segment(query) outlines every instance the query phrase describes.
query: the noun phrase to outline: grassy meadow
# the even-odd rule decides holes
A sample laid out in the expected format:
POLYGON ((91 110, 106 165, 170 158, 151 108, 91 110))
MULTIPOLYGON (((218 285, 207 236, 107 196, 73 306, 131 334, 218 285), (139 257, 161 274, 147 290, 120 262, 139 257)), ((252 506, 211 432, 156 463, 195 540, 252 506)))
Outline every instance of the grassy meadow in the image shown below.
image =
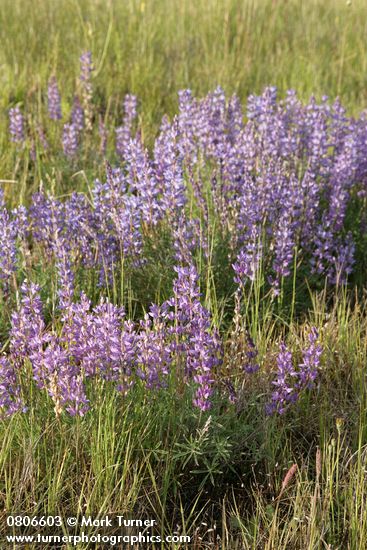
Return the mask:
MULTIPOLYGON (((31 360, 26 360, 19 375, 22 396, 29 410, 0 418, 0 547, 55 548, 51 544, 18 546, 5 542, 5 534, 18 533, 5 525, 8 514, 35 516, 101 516, 118 514, 136 518, 155 518, 160 537, 174 534, 190 536, 190 543, 135 544, 115 547, 237 550, 361 550, 367 547, 367 363, 366 232, 361 235, 353 274, 345 284, 332 285, 319 278, 306 275, 296 254, 291 274, 277 298, 272 298, 266 280, 265 263, 244 293, 241 309, 236 308, 236 291, 227 235, 222 232, 210 192, 213 178, 209 161, 202 185, 209 209, 202 211, 191 181, 185 208, 189 217, 197 217, 207 233, 208 255, 199 247, 195 259, 202 301, 223 341, 223 361, 217 375, 219 389, 208 412, 192 407, 193 388, 172 371, 166 386, 149 393, 143 383, 136 383, 122 397, 108 379, 88 379, 89 410, 82 416, 57 412, 49 393, 40 390, 32 376, 31 360), (316 385, 282 414, 267 415, 265 409, 282 340, 299 360, 312 326, 317 330, 323 351, 316 385), (242 372, 241 344, 246 331, 256 344, 260 369, 252 375, 242 372), (227 378, 234 381, 238 398, 234 404, 223 398, 227 378)), ((151 154, 164 113, 171 117, 178 112, 178 90, 189 88, 199 99, 220 85, 228 97, 236 93, 244 106, 250 94, 261 94, 265 86, 276 86, 281 99, 290 88, 303 100, 339 97, 349 117, 358 117, 367 104, 367 3, 362 0, 206 0, 57 0, 0 0, 0 182, 8 208, 32 205, 32 195, 40 189, 64 201, 76 190, 90 199, 95 179, 105 179, 106 161, 116 168, 121 162, 114 147, 114 130, 109 131, 105 151, 100 150, 98 120, 108 129, 122 124, 124 94, 135 94, 139 100, 136 126, 151 154), (64 122, 70 114, 78 77, 80 54, 91 50, 93 62, 93 128, 86 134, 77 157, 66 159, 61 146, 62 127, 47 118, 47 87, 50 76, 57 75, 64 122), (9 137, 9 109, 19 105, 28 127, 25 143, 19 148, 9 137), (36 136, 40 123, 47 134, 48 147, 44 149, 36 136)), ((152 302, 160 304, 172 296, 176 266, 169 217, 156 229, 143 224, 143 264, 122 260, 103 289, 98 283, 98 270, 80 263, 75 267, 75 297, 83 290, 94 307, 101 298, 125 308, 127 318, 139 323, 152 302)), ((58 307, 57 264, 38 241, 30 239, 29 247, 17 250, 19 268, 10 282, 10 292, 0 288, 0 343, 3 354, 11 350, 12 313, 19 307, 23 280, 39 284, 47 330, 63 335, 63 319, 58 307)), ((348 208, 348 227, 356 238, 355 219, 361 219, 366 198, 360 210, 348 208)), ((106 548, 102 544, 78 544, 78 548, 106 548)), ((21 533, 35 533, 30 526, 21 533)))
MULTIPOLYGON (((367 93, 366 21, 367 7, 362 0, 350 2, 340 1, 261 0, 192 2, 188 0, 177 2, 162 0, 146 2, 135 1, 37 0, 31 3, 20 0, 2 0, 0 8, 1 66, 0 82, 2 91, 0 99, 1 155, 2 179, 17 179, 18 187, 14 193, 8 184, 9 199, 36 189, 40 178, 46 183, 55 180, 62 190, 85 187, 85 176, 78 176, 68 184, 70 175, 58 158, 46 158, 33 169, 26 162, 16 162, 7 142, 8 108, 18 103, 47 125, 46 115, 42 106, 49 77, 54 72, 62 81, 64 112, 70 109, 81 52, 90 49, 95 63, 94 84, 94 101, 99 105, 102 116, 109 121, 118 120, 121 115, 121 99, 127 92, 138 96, 141 107, 139 113, 142 130, 148 138, 154 135, 164 114, 173 115, 177 106, 177 91, 189 87, 199 98, 220 84, 227 94, 237 93, 243 102, 249 94, 261 92, 265 86, 274 85, 283 93, 293 87, 304 101, 314 94, 320 99, 323 95, 341 98, 349 113, 355 115, 365 108, 367 93), (36 181, 32 180, 36 169, 36 181)), ((74 173, 82 170, 93 180, 100 165, 87 145, 84 159, 74 169, 74 173)))

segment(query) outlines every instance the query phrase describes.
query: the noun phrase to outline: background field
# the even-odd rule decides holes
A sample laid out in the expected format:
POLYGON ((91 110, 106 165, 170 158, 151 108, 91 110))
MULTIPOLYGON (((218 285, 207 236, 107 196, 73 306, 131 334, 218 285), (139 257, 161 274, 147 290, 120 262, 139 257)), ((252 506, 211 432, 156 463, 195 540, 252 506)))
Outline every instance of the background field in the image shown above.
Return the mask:
MULTIPOLYGON (((295 321, 288 308, 265 304, 259 319, 252 314, 246 319, 262 356, 273 357, 284 334, 289 344, 296 347, 312 324, 321 332, 324 351, 322 383, 312 400, 306 396, 292 413, 283 417, 265 417, 261 399, 267 372, 263 372, 245 387, 239 408, 215 406, 210 419, 193 411, 190 400, 167 393, 153 400, 138 388, 122 404, 108 387, 97 388, 92 412, 83 418, 56 418, 47 396, 36 397, 34 410, 0 421, 0 515, 3 520, 10 511, 32 515, 93 513, 133 513, 133 517, 155 517, 163 534, 179 529, 193 538, 192 548, 263 549, 361 549, 367 547, 366 456, 367 420, 366 396, 367 332, 365 288, 360 284, 357 293, 353 287, 339 289, 333 296, 320 289, 309 292, 295 321), (283 480, 294 463, 293 477, 283 480)), ((73 165, 67 164, 62 154, 47 153, 32 164, 27 149, 18 154, 8 137, 8 109, 18 103, 28 115, 30 124, 40 120, 49 128, 45 107, 48 78, 55 72, 60 85, 64 112, 70 111, 81 51, 91 50, 96 70, 93 79, 95 105, 112 125, 121 119, 121 100, 127 92, 139 97, 139 125, 148 144, 152 143, 163 115, 177 112, 177 90, 189 88, 200 97, 220 84, 228 95, 236 92, 244 104, 248 95, 261 92, 266 85, 277 85, 280 94, 293 87, 303 99, 339 96, 351 116, 365 110, 367 99, 367 5, 366 1, 312 0, 217 1, 169 0, 140 1, 84 0, 0 0, 0 175, 9 205, 26 204, 42 180, 44 188, 60 195, 75 189, 85 191, 105 169, 104 160, 95 155, 96 143, 93 135, 86 143, 83 153, 73 165)), ((157 298, 154 283, 164 271, 164 254, 147 284, 146 273, 134 279, 125 306, 157 298)), ((224 318, 224 306, 215 300, 208 277, 203 299, 216 320, 224 318)), ((2 342, 5 350, 10 311, 5 301, 0 303, 2 342)), ((38 274, 50 312, 53 298, 47 270, 38 274)), ((170 277, 160 290, 165 297, 170 293, 170 277)), ((106 155, 114 164, 116 158, 111 142, 106 155)))
MULTIPOLYGON (((364 110, 367 94, 366 18, 367 6, 363 0, 348 2, 337 0, 321 2, 313 0, 213 1, 138 1, 42 0, 32 2, 2 0, 0 8, 0 77, 1 93, 0 102, 1 154, 2 178, 13 178, 14 163, 8 147, 6 133, 8 108, 18 102, 32 113, 40 112, 50 75, 55 72, 62 82, 63 101, 65 108, 71 101, 78 72, 80 52, 91 49, 96 68, 94 80, 96 102, 115 120, 121 115, 120 100, 126 92, 137 94, 141 103, 140 116, 144 133, 153 136, 164 113, 173 114, 177 106, 177 91, 187 87, 200 97, 220 84, 228 95, 236 92, 243 101, 251 93, 260 93, 266 85, 276 85, 281 93, 290 88, 296 89, 302 99, 308 100, 312 93, 319 99, 324 95, 339 97, 352 115, 364 110)), ((84 170, 89 169, 90 161, 83 165, 84 170)))

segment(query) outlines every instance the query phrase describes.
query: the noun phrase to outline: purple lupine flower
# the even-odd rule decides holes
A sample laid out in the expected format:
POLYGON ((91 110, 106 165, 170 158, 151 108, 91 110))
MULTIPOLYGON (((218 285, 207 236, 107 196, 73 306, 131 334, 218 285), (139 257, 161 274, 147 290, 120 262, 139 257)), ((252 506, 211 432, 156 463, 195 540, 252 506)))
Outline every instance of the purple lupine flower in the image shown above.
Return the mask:
POLYGON ((63 131, 62 141, 63 149, 65 156, 71 159, 75 157, 77 153, 79 144, 79 133, 77 129, 74 124, 70 123, 66 123, 64 126, 63 131))
POLYGON ((230 99, 228 104, 227 115, 227 120, 228 136, 229 140, 233 145, 239 139, 244 126, 243 121, 243 117, 244 117, 240 100, 238 96, 234 94, 230 99))
POLYGON ((156 225, 159 219, 162 217, 160 200, 158 200, 159 190, 158 182, 154 170, 152 163, 149 158, 148 152, 144 148, 140 138, 130 139, 130 144, 129 151, 126 158, 127 162, 126 165, 129 176, 129 190, 137 194, 140 200, 142 221, 148 224, 156 225))
POLYGON ((307 388, 311 389, 318 374, 318 370, 320 365, 320 360, 323 350, 322 346, 318 343, 319 335, 315 327, 312 327, 308 336, 309 346, 303 350, 302 354, 303 356, 303 361, 299 365, 299 380, 298 385, 299 389, 307 388))
POLYGON ((295 402, 298 398, 298 393, 296 389, 297 377, 298 379, 297 373, 293 365, 293 359, 292 354, 288 349, 284 343, 281 343, 279 352, 277 358, 277 375, 275 379, 272 383, 275 388, 272 394, 270 403, 268 404, 266 409, 268 414, 273 414, 275 411, 282 415, 287 409, 288 405, 295 402))
POLYGON ((87 267, 91 267, 95 265, 95 250, 96 232, 94 211, 86 196, 81 193, 72 193, 68 201, 64 204, 61 212, 56 213, 58 227, 74 259, 80 261, 83 266, 87 267))
POLYGON ((20 366, 26 358, 32 358, 32 354, 42 348, 43 342, 43 335, 45 328, 45 324, 43 316, 42 305, 39 293, 40 289, 38 285, 25 281, 21 287, 21 299, 19 309, 13 312, 11 316, 10 345, 10 351, 13 358, 20 366))
POLYGON ((81 104, 78 96, 75 96, 72 109, 71 116, 71 123, 74 127, 78 133, 82 132, 84 128, 84 111, 81 104))
POLYGON ((121 358, 120 369, 117 381, 117 390, 124 394, 133 386, 136 363, 137 345, 137 336, 133 321, 124 321, 122 331, 120 342, 121 350, 121 358))
POLYGON ((89 83, 90 81, 93 68, 92 61, 92 55, 90 51, 85 51, 80 57, 80 79, 82 82, 89 83))
POLYGON ((291 271, 290 267, 294 256, 295 243, 294 242, 294 233, 292 221, 290 217, 284 216, 279 220, 278 226, 275 232, 274 237, 275 245, 274 243, 275 253, 274 252, 273 270, 275 271, 276 277, 273 283, 273 292, 276 296, 279 291, 279 281, 283 278, 289 276, 291 271))
POLYGON ((62 203, 51 196, 47 196, 41 192, 37 192, 32 197, 32 202, 29 209, 30 230, 33 238, 37 243, 41 244, 44 248, 48 257, 52 256, 54 252, 56 235, 63 232, 65 221, 64 209, 62 203))
POLYGON ((64 410, 73 416, 78 415, 82 416, 88 411, 88 400, 85 393, 85 389, 79 369, 70 362, 70 356, 68 352, 61 347, 59 339, 55 336, 51 335, 46 348, 38 350, 38 352, 33 354, 32 361, 36 379, 41 388, 45 388, 52 399, 54 403, 54 410, 58 417, 64 410))
POLYGON ((324 216, 323 223, 319 227, 314 240, 316 246, 312 259, 311 257, 312 272, 316 272, 327 276, 332 284, 344 284, 351 273, 355 262, 355 245, 350 231, 344 239, 336 235, 330 227, 330 223, 324 216))
POLYGON ((117 155, 122 159, 124 159, 128 151, 130 139, 130 134, 124 126, 118 126, 115 130, 115 147, 117 155))
POLYGON ((91 308, 91 302, 82 291, 79 301, 72 303, 68 309, 64 313, 62 319, 64 323, 61 340, 63 346, 67 349, 74 364, 83 371, 86 378, 95 376, 99 360, 97 354, 97 344, 95 336, 95 330, 94 317, 91 308))
POLYGON ((246 243, 237 255, 236 262, 232 266, 235 273, 234 281, 242 287, 245 283, 247 278, 252 281, 254 281, 259 271, 262 257, 262 244, 260 240, 259 229, 254 225, 249 231, 246 243))
MULTIPOLYGON (((179 113, 177 119, 177 146, 181 157, 191 163, 195 163, 197 159, 196 153, 197 145, 196 126, 197 120, 196 120, 200 113, 197 102, 193 97, 192 91, 187 89, 178 92, 179 106, 179 113)), ((169 126, 167 128, 168 131, 169 126)))
POLYGON ((207 248, 207 244, 205 241, 205 237, 202 233, 200 225, 200 220, 196 219, 188 219, 183 210, 178 219, 173 221, 172 227, 173 245, 175 253, 175 258, 179 263, 188 265, 192 263, 193 251, 207 248))
POLYGON ((141 253, 142 249, 142 239, 140 227, 141 223, 141 200, 133 195, 126 194, 125 196, 121 197, 120 205, 111 211, 110 219, 113 223, 115 228, 115 234, 118 240, 121 249, 124 256, 138 257, 141 253))
POLYGON ((229 401, 233 404, 236 403, 238 398, 237 393, 233 384, 230 380, 226 379, 228 380, 224 380, 224 384, 226 388, 228 396, 229 401))
POLYGON ((99 121, 98 130, 100 138, 100 150, 103 156, 106 154, 108 137, 108 130, 102 118, 100 116, 99 121))
POLYGON ((183 174, 183 160, 177 149, 178 130, 177 124, 170 126, 165 123, 160 135, 156 141, 154 151, 154 159, 155 173, 160 191, 161 195, 161 204, 163 209, 171 220, 176 218, 187 202, 186 189, 183 174))
POLYGON ((58 383, 60 393, 62 397, 61 406, 72 416, 84 416, 89 409, 89 400, 86 395, 85 385, 81 374, 74 376, 67 376, 59 378, 58 383))
POLYGON ((125 159, 129 156, 130 142, 132 138, 132 129, 134 121, 137 115, 137 98, 133 95, 129 94, 125 96, 124 103, 124 111, 123 124, 115 129, 116 141, 116 152, 121 159, 125 159))
POLYGON ((72 263, 67 245, 66 247, 63 243, 59 243, 56 254, 57 258, 56 265, 58 276, 59 286, 58 293, 60 310, 68 311, 73 301, 74 291, 74 273, 72 267, 72 263))
POLYGON ((62 118, 61 103, 61 98, 59 89, 57 81, 55 76, 52 76, 49 81, 48 86, 48 93, 47 91, 48 99, 48 106, 49 118, 52 120, 59 120, 62 118))
POLYGON ((23 144, 25 140, 24 122, 24 118, 19 106, 9 109, 9 126, 10 138, 12 142, 19 144, 23 144))
POLYGON ((247 349, 245 355, 246 360, 244 366, 243 365, 244 371, 248 374, 252 374, 256 373, 259 369, 259 365, 257 361, 258 351, 252 338, 247 334, 247 349))
POLYGON ((17 370, 11 362, 9 358, 5 356, 0 356, 0 416, 10 416, 19 411, 25 412, 26 410, 21 394, 21 389, 19 381, 17 377, 17 370))
POLYGON ((97 182, 94 191, 95 223, 98 245, 98 262, 101 266, 101 285, 111 281, 115 267, 125 258, 129 258, 133 261, 138 261, 142 252, 141 213, 141 199, 135 195, 127 193, 127 178, 120 169, 113 169, 107 167, 107 182, 103 184, 97 182))
POLYGON ((84 112, 85 120, 85 126, 87 131, 90 131, 92 128, 92 86, 91 77, 93 69, 92 59, 92 55, 90 51, 86 51, 81 55, 80 60, 80 83, 82 95, 82 100, 84 112))
POLYGON ((334 284, 342 284, 346 283, 348 276, 352 273, 353 267, 355 263, 355 244, 352 235, 349 231, 344 240, 345 241, 341 241, 337 247, 337 251, 335 255, 335 265, 334 269, 331 273, 331 282, 334 284))
POLYGON ((16 208, 12 210, 12 218, 13 224, 17 237, 21 239, 25 239, 29 233, 29 227, 28 212, 25 206, 21 205, 16 208))
POLYGON ((217 330, 210 334, 206 315, 195 319, 192 324, 192 331, 189 348, 187 353, 188 371, 193 373, 193 379, 197 386, 193 402, 195 406, 205 411, 211 408, 211 399, 213 394, 214 374, 215 368, 221 363, 221 342, 217 330))
POLYGON ((102 301, 93 309, 93 315, 95 350, 94 367, 104 379, 117 381, 119 379, 122 360, 122 351, 120 343, 121 335, 121 322, 124 316, 124 309, 107 302, 102 301))
POLYGON ((164 320, 161 315, 160 307, 152 306, 149 313, 145 315, 144 320, 140 320, 140 330, 137 339, 137 355, 136 359, 138 367, 137 375, 144 380, 148 389, 155 389, 165 386, 165 379, 168 374, 172 360, 171 353, 171 348, 167 340, 167 336, 164 320))
POLYGON ((275 389, 271 396, 271 401, 267 404, 266 408, 267 414, 272 414, 276 412, 282 414, 288 409, 289 405, 297 401, 301 392, 306 389, 311 389, 317 376, 320 363, 320 359, 323 351, 322 347, 318 342, 318 333, 315 327, 312 327, 308 336, 309 344, 302 352, 302 362, 295 368, 293 362, 293 356, 283 342, 280 346, 280 351, 277 357, 277 375, 275 379, 272 383, 275 389))
POLYGON ((200 293, 198 285, 198 274, 193 264, 186 267, 174 267, 178 277, 174 283, 174 301, 178 335, 184 339, 182 351, 186 354, 185 376, 193 379, 197 386, 193 402, 195 406, 206 412, 211 406, 211 399, 214 389, 214 370, 220 364, 222 347, 218 332, 210 329, 210 314, 200 303, 200 293))
POLYGON ((131 94, 127 94, 124 99, 124 121, 129 123, 131 125, 136 118, 137 116, 137 100, 136 96, 131 94))
POLYGON ((1 244, 0 255, 0 279, 3 283, 5 291, 7 291, 9 286, 10 281, 16 270, 16 257, 17 253, 16 246, 17 230, 15 222, 11 218, 4 202, 4 195, 2 190, 0 188, 0 240, 1 244))

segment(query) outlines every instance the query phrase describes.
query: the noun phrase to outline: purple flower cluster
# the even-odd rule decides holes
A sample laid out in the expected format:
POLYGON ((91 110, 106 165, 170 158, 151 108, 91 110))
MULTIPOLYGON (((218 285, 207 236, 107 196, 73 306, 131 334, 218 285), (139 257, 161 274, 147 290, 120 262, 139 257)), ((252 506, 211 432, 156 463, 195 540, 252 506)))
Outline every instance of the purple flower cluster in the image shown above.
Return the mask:
POLYGON ((77 132, 82 132, 84 128, 84 111, 82 107, 79 99, 78 96, 75 96, 72 110, 71 115, 71 123, 77 132))
MULTIPOLYGON (((291 275, 296 254, 298 263, 303 263, 315 274, 326 277, 332 283, 344 283, 353 270, 355 255, 353 239, 346 226, 348 207, 355 196, 362 197, 366 194, 367 172, 367 118, 365 114, 356 119, 348 117, 338 100, 331 104, 325 96, 319 104, 313 96, 307 104, 300 103, 294 90, 290 90, 283 100, 278 100, 276 87, 266 88, 261 96, 252 95, 248 98, 246 117, 238 97, 226 98, 223 90, 219 87, 202 99, 195 98, 190 90, 179 91, 178 113, 171 121, 165 116, 150 156, 136 128, 137 100, 131 93, 124 97, 122 123, 113 130, 94 113, 92 81, 93 65, 91 51, 81 54, 78 93, 74 98, 70 119, 64 122, 61 140, 65 156, 73 162, 78 158, 85 130, 89 133, 95 120, 101 138, 100 151, 104 155, 107 149, 107 135, 115 136, 115 150, 129 181, 129 193, 138 189, 143 205, 143 222, 154 223, 166 216, 173 227, 177 228, 177 214, 193 196, 201 218, 201 226, 209 223, 210 211, 220 223, 220 230, 229 237, 230 253, 237 283, 243 286, 248 280, 253 281, 261 266, 266 267, 268 278, 276 295, 283 279, 291 275)), ((11 140, 19 144, 25 141, 24 118, 18 106, 9 111, 11 140)), ((48 108, 50 119, 61 119, 60 91, 54 75, 48 85, 48 108)))
POLYGON ((92 56, 91 51, 86 51, 81 55, 80 60, 80 83, 83 107, 85 116, 85 122, 86 130, 89 131, 92 129, 92 91, 93 93, 91 77, 93 69, 92 56))
POLYGON ((145 318, 136 324, 126 319, 124 310, 102 299, 94 308, 83 292, 77 302, 69 295, 67 306, 63 310, 61 332, 57 333, 52 328, 47 328, 43 316, 40 287, 26 282, 22 285, 20 307, 12 314, 9 355, 0 359, 0 406, 5 414, 9 415, 25 407, 21 395, 21 385, 17 375, 27 363, 31 365, 34 380, 40 390, 45 390, 53 401, 55 412, 58 416, 64 411, 72 415, 83 415, 88 411, 87 380, 102 380, 114 383, 117 390, 123 393, 140 380, 148 391, 166 387, 173 367, 178 378, 187 382, 193 380, 195 387, 194 404, 204 411, 210 408, 214 387, 214 371, 221 361, 221 345, 217 330, 212 330, 209 312, 202 306, 199 299, 198 276, 194 268, 178 267, 173 297, 159 306, 153 304, 145 318))
POLYGON ((0 356, 0 416, 10 416, 19 411, 25 412, 26 410, 21 394, 21 387, 17 376, 17 372, 15 367, 6 356, 0 356))
POLYGON ((118 156, 122 159, 126 159, 129 155, 129 151, 130 141, 132 137, 132 129, 134 121, 137 115, 137 98, 133 95, 129 94, 125 96, 124 103, 124 112, 123 123, 115 129, 116 141, 116 152, 118 156))
POLYGON ((10 137, 11 141, 18 144, 22 144, 25 140, 24 119, 23 115, 18 105, 16 107, 9 109, 9 129, 10 137))
POLYGON ((244 367, 244 371, 248 374, 252 374, 256 373, 259 369, 259 364, 257 363, 258 351, 252 338, 247 334, 247 350, 245 355, 246 359, 244 367))
POLYGON ((73 158, 77 155, 78 147, 79 136, 77 127, 72 123, 66 123, 63 128, 62 143, 64 155, 69 158, 73 158))
POLYGON ((12 221, 9 214, 4 204, 2 191, 0 194, 0 240, 2 244, 0 251, 0 279, 6 287, 16 269, 16 231, 13 220, 12 221))
POLYGON ((61 98, 59 89, 57 81, 55 76, 50 78, 48 85, 48 90, 47 94, 48 98, 48 108, 49 116, 51 120, 58 120, 62 118, 61 103, 61 98))
POLYGON ((214 373, 221 361, 222 348, 218 332, 211 329, 210 313, 201 305, 198 281, 198 274, 193 264, 186 267, 176 267, 177 278, 174 284, 174 299, 171 303, 175 308, 178 332, 183 338, 183 344, 181 350, 186 358, 185 373, 188 378, 192 377, 197 386, 194 401, 195 405, 204 411, 209 409, 211 405, 211 398, 213 393, 214 373))
POLYGON ((268 414, 272 414, 276 412, 282 415, 289 407, 289 405, 297 401, 301 392, 306 389, 312 388, 320 366, 320 360, 322 353, 322 347, 318 342, 319 336, 317 330, 313 327, 308 336, 309 344, 302 352, 302 362, 295 368, 292 352, 288 349, 284 343, 281 343, 279 352, 277 358, 277 371, 275 380, 272 383, 274 387, 270 402, 266 408, 268 414))
MULTIPOLYGON (((24 277, 17 265, 31 266, 41 259, 54 268, 52 284, 57 291, 61 330, 45 327, 38 289, 33 285, 24 285, 19 309, 12 316, 9 355, 1 364, 1 372, 8 373, 9 386, 2 382, 4 409, 20 406, 17 375, 25 361, 30 362, 35 382, 49 393, 58 415, 63 409, 72 414, 84 414, 88 408, 88 384, 96 378, 113 384, 123 393, 138 382, 153 390, 169 385, 173 368, 183 382, 194 386, 194 403, 202 410, 210 409, 222 355, 222 344, 208 310, 202 304, 197 264, 207 266, 216 253, 217 242, 230 244, 225 251, 234 271, 238 299, 249 283, 268 281, 274 294, 279 293, 285 278, 292 277, 294 266, 302 266, 303 273, 325 278, 334 285, 346 282, 354 267, 358 233, 357 221, 348 216, 350 205, 361 209, 367 193, 367 117, 348 118, 338 101, 331 103, 325 98, 302 104, 292 90, 280 101, 275 88, 267 88, 261 96, 249 96, 246 117, 237 96, 227 99, 221 87, 201 99, 195 98, 189 89, 179 92, 179 112, 171 120, 165 115, 151 152, 136 127, 137 101, 134 95, 125 96, 123 122, 115 131, 118 167, 107 165, 105 177, 95 183, 89 196, 77 192, 62 200, 44 192, 35 193, 27 212, 22 206, 10 213, 0 196, 0 279, 3 292, 8 292, 24 277), (152 305, 144 317, 136 322, 127 319, 124 311, 104 299, 92 307, 78 279, 79 271, 88 270, 98 279, 101 295, 114 286, 123 269, 138 269, 150 260, 143 254, 149 238, 168 234, 167 255, 175 259, 176 271, 172 298, 159 305, 152 305)), ((283 343, 277 358, 277 372, 269 411, 285 411, 303 389, 311 386, 317 374, 321 351, 316 332, 312 330, 301 363, 296 367, 291 353, 283 343)), ((62 144, 66 158, 78 159, 84 133, 97 117, 92 116, 92 60, 89 52, 82 55, 79 88, 68 122, 63 125, 62 144)), ((10 131, 13 142, 22 143, 25 137, 23 117, 18 107, 10 110, 10 131)), ((49 118, 61 119, 60 95, 55 78, 48 83, 49 118)), ((245 373, 258 370, 257 349, 249 338, 240 358, 245 373)), ((100 151, 107 151, 107 137, 114 133, 99 116, 100 151)))
MULTIPOLYGON (((229 255, 235 272, 235 281, 242 287, 256 279, 260 269, 266 275, 274 294, 278 294, 284 280, 292 275, 296 261, 315 276, 326 277, 331 284, 345 284, 355 265, 355 232, 348 219, 348 208, 356 198, 361 202, 367 193, 367 118, 364 113, 358 118, 349 118, 338 100, 332 103, 325 97, 318 103, 313 96, 307 104, 301 103, 294 90, 288 91, 284 99, 278 100, 276 87, 266 88, 262 95, 250 95, 245 113, 237 96, 226 98, 223 90, 219 87, 202 99, 195 98, 190 90, 181 90, 178 95, 178 114, 170 121, 165 115, 150 155, 136 127, 137 99, 131 93, 124 97, 122 123, 115 128, 108 128, 108 122, 94 115, 92 80, 93 66, 91 52, 87 51, 80 58, 80 73, 70 119, 64 123, 61 139, 64 155, 74 163, 82 149, 83 133, 90 130, 96 120, 101 141, 99 149, 104 156, 107 149, 107 136, 115 136, 115 151, 121 163, 121 177, 125 178, 123 227, 118 230, 124 240, 129 219, 134 230, 129 230, 140 241, 139 224, 155 225, 166 218, 177 236, 194 231, 196 239, 206 254, 207 244, 204 237, 213 218, 230 245, 229 255), (185 229, 182 225, 186 204, 195 206, 185 229), (138 199, 128 199, 133 193, 138 199)), ((25 138, 24 118, 18 106, 10 110, 10 137, 15 143, 22 144, 25 138)), ((55 77, 51 77, 48 88, 48 107, 50 118, 57 120, 61 118, 60 93, 55 77)), ((115 263, 116 251, 104 250, 104 256, 115 263)))
POLYGON ((0 253, 0 281, 4 292, 7 293, 10 283, 12 278, 16 276, 17 266, 17 242, 25 237, 27 230, 26 209, 21 206, 11 212, 5 207, 4 194, 0 188, 0 240, 1 244, 0 253))

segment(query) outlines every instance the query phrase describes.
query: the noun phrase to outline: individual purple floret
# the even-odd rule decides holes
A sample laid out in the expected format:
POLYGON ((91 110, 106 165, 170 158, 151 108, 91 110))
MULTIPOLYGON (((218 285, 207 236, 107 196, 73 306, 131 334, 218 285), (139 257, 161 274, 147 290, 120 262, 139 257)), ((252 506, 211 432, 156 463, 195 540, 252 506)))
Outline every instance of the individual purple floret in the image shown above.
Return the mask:
POLYGON ((61 103, 61 98, 59 89, 57 81, 55 76, 52 76, 49 81, 48 86, 48 90, 47 94, 48 98, 48 108, 49 116, 51 120, 59 120, 62 118, 61 103))
POLYGON ((10 137, 11 141, 15 143, 20 144, 24 143, 25 139, 24 124, 24 119, 23 115, 20 110, 19 106, 9 109, 9 127, 10 137))

